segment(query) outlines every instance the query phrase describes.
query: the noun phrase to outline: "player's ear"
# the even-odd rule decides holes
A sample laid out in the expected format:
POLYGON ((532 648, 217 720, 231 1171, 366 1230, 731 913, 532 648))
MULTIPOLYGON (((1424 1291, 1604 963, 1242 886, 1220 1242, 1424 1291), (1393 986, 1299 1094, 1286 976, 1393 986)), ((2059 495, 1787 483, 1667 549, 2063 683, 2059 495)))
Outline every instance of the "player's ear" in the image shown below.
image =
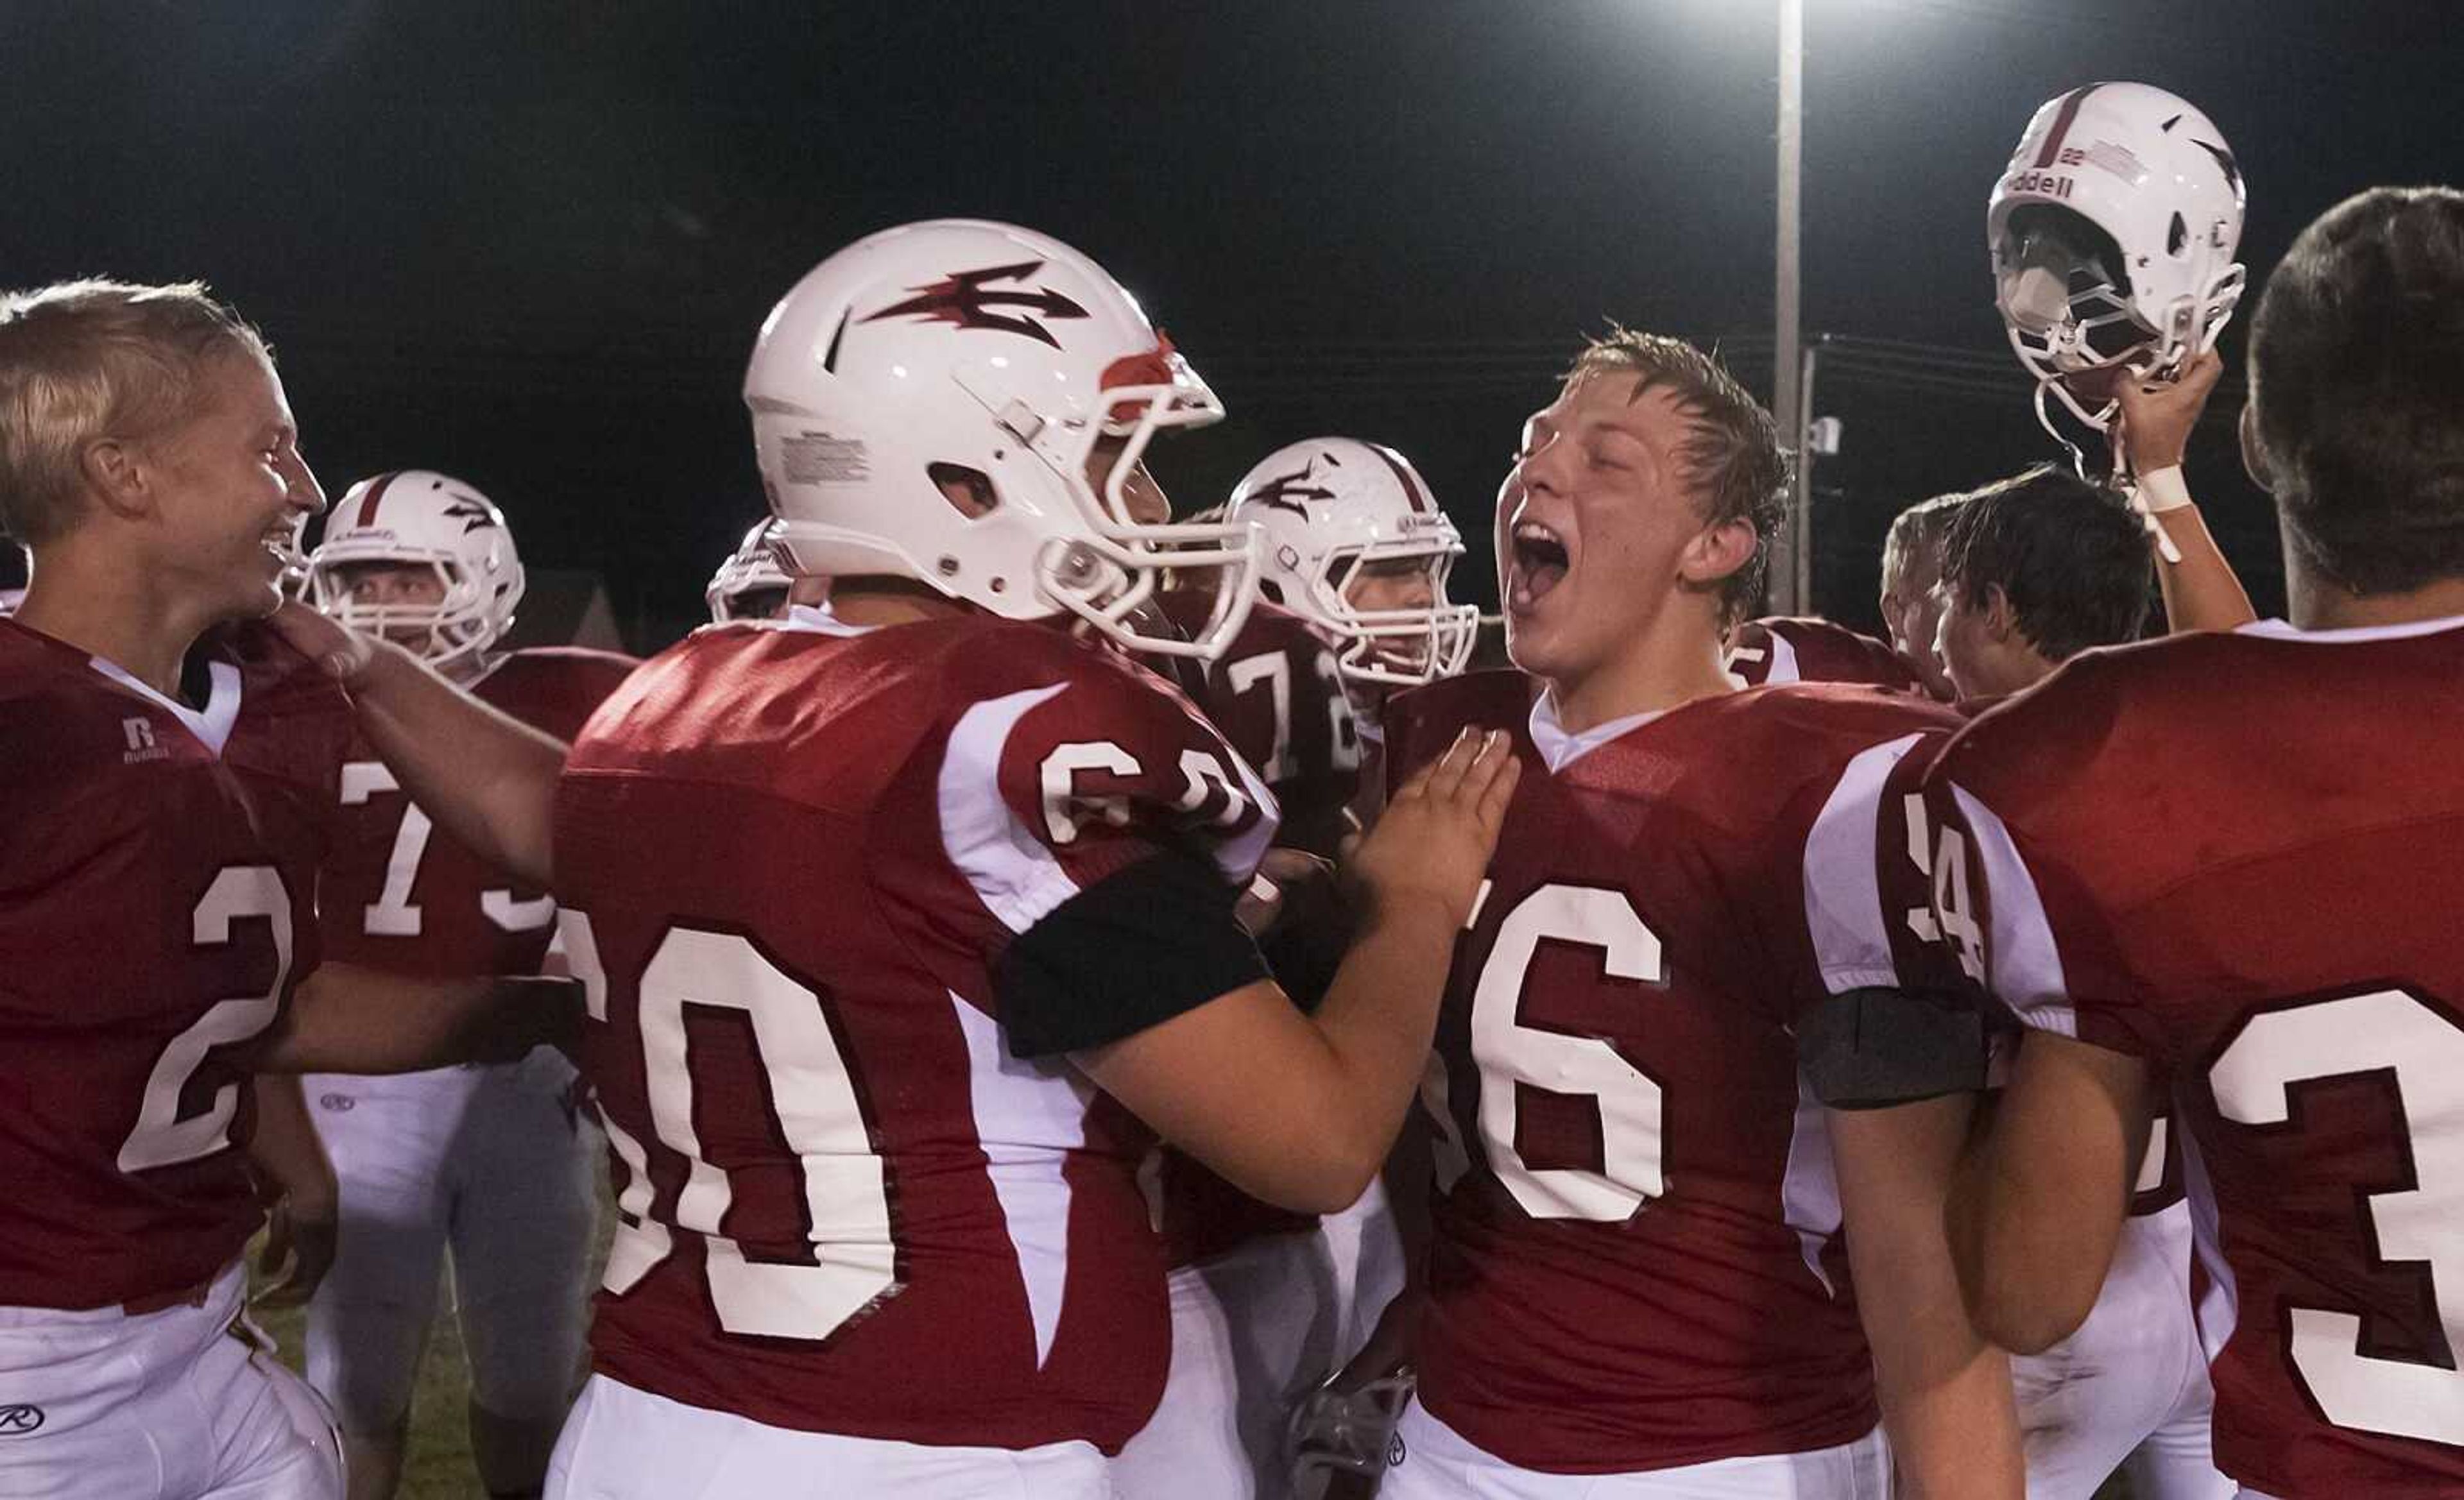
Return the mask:
POLYGON ((1751 561, 1760 542, 1750 519, 1736 518, 1706 527, 1691 540, 1680 561, 1681 577, 1689 584, 1705 586, 1736 573, 1751 561))
POLYGON ((145 457, 135 445, 121 438, 104 437, 86 444, 79 454, 79 469, 89 494, 114 515, 129 519, 149 513, 153 507, 152 484, 145 457))
POLYGON ((2007 643, 2017 634, 2015 612, 2005 589, 1999 584, 1990 584, 1987 588, 1981 618, 1989 637, 1998 643, 2007 643))

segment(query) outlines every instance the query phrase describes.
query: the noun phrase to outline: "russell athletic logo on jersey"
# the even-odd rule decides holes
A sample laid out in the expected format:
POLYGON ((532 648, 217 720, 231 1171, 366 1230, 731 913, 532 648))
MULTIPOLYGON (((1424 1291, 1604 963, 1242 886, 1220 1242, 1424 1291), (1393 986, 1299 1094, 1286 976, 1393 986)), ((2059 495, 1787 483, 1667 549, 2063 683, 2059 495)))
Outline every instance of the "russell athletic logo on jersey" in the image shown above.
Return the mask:
POLYGON ((167 759, 171 752, 159 744, 152 722, 144 717, 124 717, 121 726, 126 746, 122 756, 124 764, 167 759))
POLYGON ((909 289, 918 294, 865 318, 867 323, 899 316, 949 323, 960 329, 990 329, 1026 336, 1056 349, 1061 346, 1048 328, 1032 314, 1054 320, 1086 319, 1088 311, 1067 297, 1049 288, 996 288, 990 283, 1023 283, 1045 266, 1042 259, 1010 265, 957 273, 934 282, 909 289), (1025 310, 1014 315, 995 311, 1003 307, 1025 310))

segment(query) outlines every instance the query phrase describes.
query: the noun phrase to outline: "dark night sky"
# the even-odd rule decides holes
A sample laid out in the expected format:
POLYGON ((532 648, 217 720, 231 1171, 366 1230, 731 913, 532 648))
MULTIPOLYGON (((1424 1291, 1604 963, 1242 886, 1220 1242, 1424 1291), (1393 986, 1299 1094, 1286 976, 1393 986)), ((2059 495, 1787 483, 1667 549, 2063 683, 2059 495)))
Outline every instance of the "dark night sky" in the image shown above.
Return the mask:
MULTIPOLYGON (((0 8, 0 126, 9 142, 0 283, 23 286, 76 274, 209 278, 268 330, 328 488, 378 468, 424 465, 465 474, 505 504, 532 564, 603 569, 628 625, 654 638, 681 628, 711 567, 759 507, 737 383, 762 312, 811 262, 871 229, 943 212, 1012 218, 1078 244, 1132 286, 1228 400, 1234 420, 1167 449, 1156 467, 1183 506, 1210 501, 1268 447, 1328 430, 1391 441, 1418 459, 1476 544, 1517 426, 1583 334, 1610 319, 1722 340, 1751 386, 1769 387, 1773 7, 1768 0, 1514 0, 1225 5, 537 5, 434 0, 19 0, 0 8)), ((2236 147, 2253 195, 2242 254, 2256 279, 2317 211, 2375 182, 2464 182, 2463 46, 2449 4, 2227 4, 2197 0, 1808 0, 1806 328, 2000 353, 1981 237, 1985 194, 2036 102, 2097 77, 2154 81, 2199 101, 2236 147)), ((1847 450, 1825 467, 1817 603, 1852 621, 1871 612, 1873 544, 1896 505, 2048 457, 2012 364, 1951 381, 1840 364, 1815 406, 1847 421, 1847 450)), ((2272 521, 2232 460, 2227 408, 2191 456, 2191 474, 2266 608, 2277 604, 2272 521)))

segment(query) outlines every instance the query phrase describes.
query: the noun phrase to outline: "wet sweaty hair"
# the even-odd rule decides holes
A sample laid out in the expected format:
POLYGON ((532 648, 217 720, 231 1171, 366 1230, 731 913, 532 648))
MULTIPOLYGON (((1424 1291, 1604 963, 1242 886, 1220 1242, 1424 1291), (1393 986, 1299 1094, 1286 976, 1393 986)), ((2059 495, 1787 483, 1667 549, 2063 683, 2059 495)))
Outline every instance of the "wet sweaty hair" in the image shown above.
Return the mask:
POLYGON ((1762 596, 1771 545, 1785 516, 1790 472, 1772 417, 1712 355, 1681 339, 1617 327, 1589 344, 1568 373, 1568 382, 1596 372, 1638 376, 1635 398, 1653 388, 1667 388, 1691 420, 1692 432, 1679 452, 1697 495, 1698 509, 1707 526, 1741 520, 1751 525, 1757 543, 1750 559, 1720 583, 1723 629, 1752 614, 1762 596))

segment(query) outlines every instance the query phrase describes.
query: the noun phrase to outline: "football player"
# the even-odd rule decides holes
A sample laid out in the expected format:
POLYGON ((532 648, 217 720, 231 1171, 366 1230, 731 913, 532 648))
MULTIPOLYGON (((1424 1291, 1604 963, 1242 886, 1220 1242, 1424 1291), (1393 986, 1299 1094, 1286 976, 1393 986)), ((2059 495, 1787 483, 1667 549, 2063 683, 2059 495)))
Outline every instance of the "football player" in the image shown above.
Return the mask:
POLYGON ((591 993, 586 1066, 617 1167, 620 1222, 592 1331, 593 1369, 550 1471, 550 1495, 603 1497, 838 1492, 1110 1496, 1106 1458, 1148 1419, 1162 1385, 1170 1333, 1163 1268, 1137 1177, 1155 1131, 1266 1201, 1311 1212, 1348 1206, 1385 1158, 1427 1048, 1448 936, 1466 912, 1514 774, 1498 745, 1470 737, 1406 787, 1354 858, 1369 912, 1322 1005, 1306 1016, 1274 985, 1232 908, 1275 827, 1271 796, 1179 694, 1121 653, 1207 654, 1235 637, 1254 592, 1248 528, 1133 520, 1161 498, 1141 459, 1158 431, 1217 420, 1221 404, 1099 266, 1045 235, 981 221, 935 221, 877 233, 823 261, 770 314, 746 377, 757 449, 789 569, 831 578, 830 603, 773 626, 705 629, 640 670, 594 717, 559 779, 500 716, 453 695, 392 647, 335 629, 320 641, 376 735, 426 741, 507 796, 472 824, 523 873, 553 873, 570 961, 591 993), (1161 574, 1206 566, 1228 574, 1194 640, 1149 624, 1161 574))
POLYGON ((11 1108, 0 1112, 0 1160, 14 1187, 0 1224, 0 1357, 19 1437, 0 1447, 0 1489, 89 1500, 138 1496, 326 1500, 341 1493, 341 1454, 321 1403, 240 1324, 242 1247, 264 1220, 244 1158, 255 1113, 250 1072, 417 1068, 529 1044, 557 1013, 527 986, 401 980, 319 960, 314 896, 349 737, 349 709, 330 678, 256 619, 275 609, 301 522, 324 506, 262 337, 202 288, 86 280, 0 297, 0 518, 33 559, 23 607, 0 628, 0 1037, 11 1108))
POLYGON ((737 549, 717 567, 704 592, 712 623, 724 624, 739 620, 778 618, 785 611, 794 581, 780 565, 771 547, 775 518, 769 517, 748 528, 737 549))
POLYGON ((1936 589, 1941 578, 1943 536, 1966 495, 1952 492, 1910 506, 1895 518, 1885 537, 1881 557, 1879 607, 1892 651, 1903 662, 1925 693, 1939 700, 1948 701, 1957 694, 1935 650, 1942 599, 1936 589))
POLYGON ((1438 1202, 1415 1356, 1419 1401, 1401 1421, 1381 1494, 1399 1496, 1882 1495, 1891 1482, 1880 1415, 1916 1493, 2017 1495, 2017 1453, 2003 1361, 1965 1323, 1936 1216, 1882 1217, 1874 1186, 1958 1149, 1931 1114, 1900 1108, 1982 1080, 1979 1038, 1892 1044, 1903 1070, 1836 1118, 1801 1084, 1798 1033, 1831 1004, 1806 930, 1804 857, 1811 826, 1857 755, 1955 721, 1919 695, 1832 685, 1742 690, 1723 667, 1723 629, 1760 590, 1762 547, 1779 518, 1786 470, 1770 416, 1711 359, 1678 340, 1620 331, 1584 353, 1554 402, 1529 421, 1508 496, 1505 601, 1515 673, 1477 674, 1405 696, 1389 730, 1398 770, 1420 764, 1467 724, 1509 724, 1525 772, 1450 978, 1423 1100, 1439 1123, 1438 1202))
POLYGON ((2126 1195, 2164 1089, 2180 1131, 2200 1252, 2231 1310, 2208 1334, 2214 1353, 2214 1460, 2248 1495, 2449 1496, 2464 1487, 2464 1380, 2453 1355, 2464 1334, 2464 1214, 2448 1163, 2464 1133, 2464 957, 2451 920, 2464 790, 2448 747, 2464 726, 2464 410, 2455 392, 2464 348, 2464 192, 2382 188, 2337 205, 2299 235, 2265 288, 2251 339, 2244 452, 2279 510, 2292 619, 2089 654, 1960 734, 1927 775, 1921 805, 1938 873, 1929 917, 1966 970, 2030 1026, 1991 1122, 1962 1169, 1949 1214, 1963 1282, 1978 1321, 2012 1349, 2041 1349, 2088 1316, 2121 1237, 2126 1195))
POLYGON ((2080 650, 2137 641, 2146 618, 2152 566, 2134 516, 2122 497, 2047 464, 1977 490, 1952 514, 1943 542, 1935 651, 1963 705, 1973 714, 2039 681, 2080 650))
MULTIPOLYGON (((1327 859, 1358 828, 1379 711, 1388 692, 1459 672, 1471 648, 1478 609, 1446 603, 1446 577, 1463 550, 1460 536, 1415 468, 1392 448, 1331 436, 1287 446, 1260 461, 1236 486, 1223 518, 1259 527, 1262 598, 1229 650, 1190 675, 1195 702, 1273 791, 1283 814, 1283 844, 1327 859)), ((1280 1492, 1289 1468, 1287 1437, 1291 1411, 1316 1382, 1357 1351, 1375 1316, 1401 1287, 1402 1252, 1381 1184, 1323 1224, 1257 1202, 1178 1151, 1166 1151, 1161 1171, 1163 1226, 1173 1263, 1174 1346, 1169 1381, 1154 1421, 1122 1451, 1115 1476, 1126 1492, 1236 1497, 1280 1492)), ((1339 919, 1311 953, 1301 916, 1287 913, 1286 928, 1269 935, 1267 957, 1287 989, 1312 1004, 1342 944, 1339 919)), ((1166 609, 1184 619, 1204 615, 1209 588, 1169 592, 1166 609)))
MULTIPOLYGON (((2189 1210, 2181 1193, 2178 1159, 2157 1144, 2142 1168, 2123 1246, 2095 1313, 2073 1338, 2012 1363, 2031 1495, 2040 1500, 2088 1500, 2117 1468, 2127 1468, 2134 1495, 2146 1500, 2216 1500, 2232 1491, 2209 1456, 2210 1390, 2193 1310, 2189 1210)), ((2043 466, 1977 491, 1954 511, 1942 548, 1940 654, 1961 692, 1960 711, 1974 715, 2043 679, 2080 651, 2136 641, 2147 612, 2153 567, 2143 520, 2118 496, 2066 472, 2043 466)), ((1859 859, 1846 827, 1853 817, 1865 830, 1887 890, 1923 889, 1931 871, 1931 850, 1908 844, 1902 803, 1945 739, 1937 734, 1902 750, 1888 775, 1860 778, 1829 814, 1846 866, 1859 859)), ((1896 968, 1898 949, 1874 941, 1869 958, 1827 960, 1831 973, 1896 968)), ((1855 903, 1810 884, 1808 899, 1846 913, 1855 903)), ((1853 913, 1816 931, 1870 928, 1853 913)), ((1906 982, 1927 985, 1926 973, 1909 968, 1906 982)))
MULTIPOLYGON (((342 1188, 337 1265, 308 1307, 307 1376, 336 1409, 345 1440, 351 1500, 388 1500, 399 1484, 416 1374, 432 1323, 441 1258, 451 1249, 455 1308, 472 1374, 468 1417, 473 1458, 490 1496, 538 1495, 582 1360, 584 1271, 595 1218, 592 1153, 573 1106, 574 1068, 560 1053, 544 1048, 518 1062, 371 1077, 311 1075, 305 1086, 342 1188)), ((556 739, 568 740, 635 664, 625 655, 572 649, 502 650, 526 583, 514 538, 496 505, 470 484, 431 471, 399 471, 361 481, 337 505, 309 562, 308 597, 331 618, 400 644, 462 689, 556 739)), ((373 749, 359 743, 340 773, 341 837, 322 874, 319 904, 326 952, 360 964, 416 976, 539 973, 554 934, 555 903, 544 892, 481 863, 407 798, 373 749)))

